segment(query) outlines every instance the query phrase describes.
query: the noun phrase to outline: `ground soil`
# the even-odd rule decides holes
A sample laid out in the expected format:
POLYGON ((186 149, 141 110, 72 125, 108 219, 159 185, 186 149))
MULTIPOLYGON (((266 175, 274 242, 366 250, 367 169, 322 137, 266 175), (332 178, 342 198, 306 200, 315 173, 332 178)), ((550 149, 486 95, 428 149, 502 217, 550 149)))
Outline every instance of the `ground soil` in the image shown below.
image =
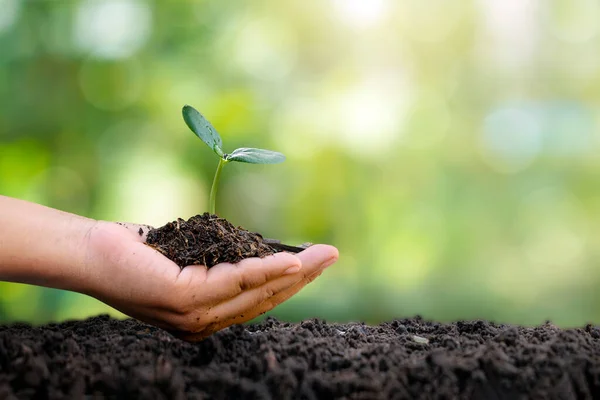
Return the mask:
POLYGON ((149 231, 146 241, 149 245, 155 248, 182 268, 188 265, 205 265, 209 268, 221 262, 228 262, 235 263, 250 257, 263 257, 273 254, 280 250, 270 244, 266 243, 262 236, 257 233, 250 232, 240 227, 236 227, 225 219, 208 213, 192 217, 188 220, 178 219, 163 226, 149 231))
POLYGON ((102 316, 91 319, 36 327, 19 324, 0 328, 0 399, 29 398, 109 398, 182 399, 414 399, 445 398, 515 399, 536 398, 543 399, 600 398, 600 328, 591 326, 564 331, 551 324, 530 328, 497 325, 481 321, 446 324, 427 322, 418 318, 393 321, 376 326, 360 324, 329 324, 319 320, 310 320, 297 324, 268 319, 259 324, 231 327, 195 344, 184 342, 159 329, 131 320, 121 321, 102 316))

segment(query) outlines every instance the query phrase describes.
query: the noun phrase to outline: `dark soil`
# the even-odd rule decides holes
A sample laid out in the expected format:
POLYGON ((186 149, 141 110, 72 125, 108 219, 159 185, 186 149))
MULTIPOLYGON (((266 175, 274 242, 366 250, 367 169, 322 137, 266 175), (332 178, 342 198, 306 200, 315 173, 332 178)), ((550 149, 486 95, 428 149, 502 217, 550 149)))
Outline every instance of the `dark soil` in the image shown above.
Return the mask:
POLYGON ((226 220, 215 215, 205 214, 192 217, 186 221, 181 219, 171 222, 160 228, 150 230, 147 236, 146 243, 155 248, 182 268, 188 265, 205 265, 209 268, 221 262, 235 263, 250 257, 263 257, 273 254, 280 250, 265 242, 260 234, 247 231, 240 227, 236 227, 226 220))
POLYGON ((399 320, 375 326, 360 324, 329 324, 315 319, 296 324, 282 323, 270 318, 257 325, 235 326, 215 334, 202 342, 193 344, 178 340, 162 330, 130 320, 120 321, 103 316, 83 321, 49 325, 35 328, 21 324, 0 328, 0 399, 29 398, 93 398, 196 399, 422 399, 438 398, 515 399, 536 398, 543 399, 600 398, 600 329, 592 326, 564 331, 548 323, 536 328, 513 327, 478 321, 441 324, 415 319, 399 320))

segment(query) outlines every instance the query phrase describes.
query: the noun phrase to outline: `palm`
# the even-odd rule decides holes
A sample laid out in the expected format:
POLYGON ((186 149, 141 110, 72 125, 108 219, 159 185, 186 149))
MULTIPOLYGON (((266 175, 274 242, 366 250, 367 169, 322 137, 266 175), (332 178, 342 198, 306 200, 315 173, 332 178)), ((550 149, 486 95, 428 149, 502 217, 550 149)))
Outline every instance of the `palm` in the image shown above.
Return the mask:
POLYGON ((281 253, 261 259, 257 258, 246 259, 237 264, 221 263, 209 269, 201 265, 192 265, 182 269, 157 251, 143 243, 149 226, 128 224, 102 223, 93 234, 94 247, 104 268, 109 271, 108 279, 99 280, 99 287, 90 294, 129 315, 158 326, 168 329, 189 340, 198 340, 216 331, 233 324, 245 322, 273 308, 290 297, 318 276, 326 266, 337 259, 337 250, 330 246, 316 245, 296 255, 281 253))

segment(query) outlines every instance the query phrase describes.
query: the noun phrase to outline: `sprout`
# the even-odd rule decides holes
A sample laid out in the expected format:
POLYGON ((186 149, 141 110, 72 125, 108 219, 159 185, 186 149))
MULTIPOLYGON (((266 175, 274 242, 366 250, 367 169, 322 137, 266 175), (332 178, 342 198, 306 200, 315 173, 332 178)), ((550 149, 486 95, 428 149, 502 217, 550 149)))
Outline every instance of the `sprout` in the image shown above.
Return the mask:
POLYGON ((206 144, 218 155, 220 159, 213 181, 210 194, 209 205, 209 211, 212 215, 216 213, 216 195, 222 169, 225 164, 232 161, 256 164, 274 164, 283 162, 285 158, 284 154, 268 150, 253 148, 239 148, 228 154, 223 152, 222 147, 222 140, 219 134, 206 118, 203 117, 201 113, 189 105, 185 105, 182 110, 183 117, 188 127, 206 144))

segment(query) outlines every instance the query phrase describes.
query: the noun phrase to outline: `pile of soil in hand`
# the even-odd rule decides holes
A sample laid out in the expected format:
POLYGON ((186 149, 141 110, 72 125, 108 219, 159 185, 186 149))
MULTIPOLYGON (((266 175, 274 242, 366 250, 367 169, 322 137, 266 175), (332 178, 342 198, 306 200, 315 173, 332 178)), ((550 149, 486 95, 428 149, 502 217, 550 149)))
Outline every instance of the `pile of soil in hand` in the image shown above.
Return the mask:
POLYGON ((217 333, 202 342, 192 344, 176 339, 164 331, 132 320, 119 321, 103 316, 86 320, 48 325, 36 328, 21 324, 0 328, 0 398, 62 398, 77 399, 85 396, 156 399, 335 399, 418 399, 445 398, 508 399, 531 398, 600 398, 600 328, 591 326, 563 331, 549 323, 535 328, 514 327, 478 321, 443 324, 424 321, 418 318, 393 321, 376 326, 360 324, 328 324, 319 320, 309 320, 298 324, 282 323, 270 318, 257 325, 234 326, 217 333))
POLYGON ((265 243, 261 235, 236 227, 225 219, 208 213, 192 217, 186 221, 182 219, 171 222, 160 228, 150 230, 147 236, 146 243, 160 252, 182 268, 188 265, 205 265, 209 268, 222 262, 235 263, 250 257, 264 257, 279 251, 270 245, 265 243))

